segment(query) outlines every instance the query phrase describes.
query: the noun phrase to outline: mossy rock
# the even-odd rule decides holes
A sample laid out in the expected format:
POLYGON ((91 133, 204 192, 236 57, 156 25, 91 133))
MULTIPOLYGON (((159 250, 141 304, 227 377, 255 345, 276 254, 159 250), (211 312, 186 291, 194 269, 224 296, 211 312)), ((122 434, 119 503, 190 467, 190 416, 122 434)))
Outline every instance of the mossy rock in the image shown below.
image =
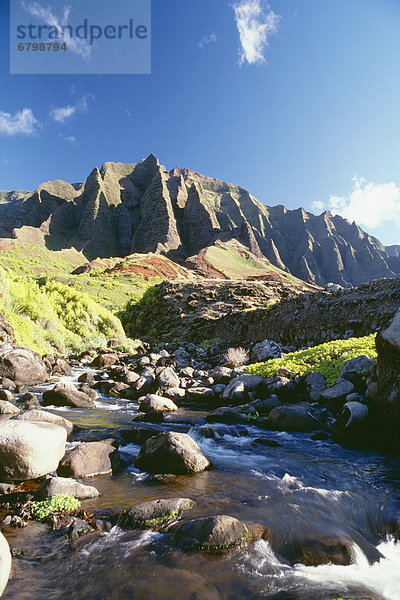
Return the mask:
POLYGON ((192 508, 195 503, 193 500, 186 498, 171 498, 169 499, 160 499, 136 505, 122 512, 118 521, 118 525, 126 529, 151 529, 158 530, 163 528, 167 525, 180 518, 183 512, 192 508))
POLYGON ((172 538, 173 543, 181 547, 186 550, 199 550, 214 553, 218 553, 226 551, 230 549, 240 547, 245 545, 252 541, 252 534, 246 525, 234 517, 224 515, 209 516, 186 521, 179 525, 174 532, 172 538))

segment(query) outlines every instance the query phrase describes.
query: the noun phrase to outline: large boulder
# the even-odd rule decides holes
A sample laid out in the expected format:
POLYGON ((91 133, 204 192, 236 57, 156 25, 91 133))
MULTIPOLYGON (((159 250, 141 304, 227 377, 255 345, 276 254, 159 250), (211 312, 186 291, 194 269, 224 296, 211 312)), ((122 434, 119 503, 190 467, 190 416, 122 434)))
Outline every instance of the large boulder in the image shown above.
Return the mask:
POLYGON ((66 430, 62 427, 48 423, 28 422, 16 420, 10 420, 0 424, 0 481, 20 481, 39 477, 56 470, 61 459, 64 455, 67 435, 66 430))
POLYGON ((98 490, 94 487, 85 485, 71 478, 56 477, 52 477, 44 480, 40 485, 37 491, 38 498, 45 498, 60 494, 72 496, 78 499, 82 499, 95 498, 99 496, 98 490))
POLYGON ((327 388, 327 383, 325 377, 321 374, 317 372, 311 371, 305 375, 304 380, 304 384, 309 396, 310 400, 314 402, 319 401, 321 397, 321 392, 327 388))
POLYGON ((11 573, 11 569, 12 561, 10 549, 7 541, 1 532, 0 534, 0 596, 2 595, 7 584, 11 573))
POLYGON ((344 404, 342 411, 335 422, 332 432, 332 436, 333 440, 346 445, 355 446, 365 441, 367 430, 368 407, 366 405, 359 402, 353 401, 344 404))
POLYGON ((62 382, 57 384, 50 390, 45 391, 43 394, 43 405, 48 406, 52 405, 61 407, 66 406, 77 408, 90 408, 95 407, 94 401, 84 392, 80 391, 71 383, 66 383, 62 382))
POLYGON ((171 388, 178 387, 179 389, 180 383, 180 378, 171 366, 161 369, 157 376, 157 382, 160 388, 171 388))
POLYGON ((58 474, 63 477, 86 477, 111 473, 113 468, 112 463, 111 456, 117 449, 103 442, 89 442, 82 443, 66 453, 64 457, 61 461, 58 470, 58 474))
POLYGON ((18 414, 20 411, 20 409, 10 402, 5 400, 0 400, 0 415, 7 415, 18 414))
POLYGON ((175 403, 171 400, 155 394, 149 394, 141 401, 139 406, 139 410, 146 413, 151 412, 168 412, 177 411, 178 409, 175 403))
POLYGON ((327 404, 331 408, 335 409, 340 407, 343 403, 346 397, 354 391, 354 387, 353 383, 345 379, 340 379, 332 386, 327 388, 321 392, 321 401, 327 404))
POLYGON ((309 407, 302 405, 282 405, 272 409, 266 423, 272 429, 280 431, 287 431, 308 432, 318 430, 321 428, 321 423, 317 418, 313 416, 309 407))
POLYGON ((157 530, 180 518, 183 512, 191 509, 194 503, 191 499, 185 498, 171 498, 167 499, 159 499, 142 503, 134 506, 129 509, 123 511, 119 517, 118 524, 122 527, 129 529, 153 529, 157 530))
POLYGON ((0 351, 0 376, 11 380, 17 382, 25 384, 37 384, 45 382, 48 378, 48 374, 44 363, 39 354, 35 353, 30 350, 23 348, 17 348, 13 349, 4 349, 0 351))
POLYGON ((263 362, 270 359, 277 358, 281 357, 281 347, 275 342, 271 340, 265 340, 255 344, 251 350, 251 354, 252 362, 263 362))
POLYGON ((181 433, 170 432, 166 433, 161 433, 147 440, 142 447, 135 462, 135 466, 140 469, 152 473, 168 473, 180 475, 191 474, 203 471, 211 465, 210 461, 204 454, 198 445, 189 435, 181 433))
POLYGON ((263 392, 266 385, 265 381, 261 376, 248 374, 243 374, 231 380, 229 384, 226 387, 221 395, 222 401, 229 401, 230 404, 244 404, 249 398, 249 392, 263 392))
POLYGON ((218 515, 199 518, 185 521, 177 527, 173 534, 172 538, 173 542, 187 550, 200 550, 212 552, 220 552, 232 548, 241 546, 251 541, 252 536, 246 525, 237 519, 233 517, 225 515, 218 515))
POLYGON ((338 379, 345 379, 350 381, 357 386, 362 376, 367 377, 370 373, 372 368, 375 364, 375 361, 366 355, 362 355, 346 361, 340 372, 338 379))
POLYGON ((368 389, 367 396, 373 404, 378 413, 396 424, 400 423, 400 308, 387 328, 381 332, 378 332, 376 339, 376 346, 378 353, 376 376, 377 380, 368 389), (372 394, 372 386, 376 386, 372 394))
POLYGON ((68 437, 72 432, 74 427, 73 423, 59 415, 56 415, 47 411, 33 409, 26 412, 20 414, 15 418, 16 420, 32 422, 45 422, 64 427, 67 432, 68 437))

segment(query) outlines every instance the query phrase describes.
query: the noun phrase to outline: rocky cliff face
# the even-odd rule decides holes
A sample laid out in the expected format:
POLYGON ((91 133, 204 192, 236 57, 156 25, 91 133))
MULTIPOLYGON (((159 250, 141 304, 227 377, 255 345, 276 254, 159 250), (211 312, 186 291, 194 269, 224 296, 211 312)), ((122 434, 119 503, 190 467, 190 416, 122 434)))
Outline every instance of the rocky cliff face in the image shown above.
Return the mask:
POLYGON ((125 256, 132 252, 160 252, 179 262, 198 253, 217 240, 237 239, 244 244, 257 256, 263 255, 274 265, 301 279, 320 285, 333 282, 346 286, 355 285, 381 277, 391 277, 400 272, 400 259, 397 254, 388 253, 379 241, 362 231, 358 226, 328 212, 315 216, 302 209, 288 210, 283 206, 266 207, 243 188, 201 175, 190 170, 177 168, 167 171, 153 154, 137 164, 105 163, 100 171, 95 168, 84 183, 72 184, 61 181, 48 182, 39 186, 32 194, 0 192, 0 236, 10 238, 14 229, 27 225, 41 229, 46 235, 47 242, 50 248, 73 247, 82 250, 90 260, 98 257, 125 256))

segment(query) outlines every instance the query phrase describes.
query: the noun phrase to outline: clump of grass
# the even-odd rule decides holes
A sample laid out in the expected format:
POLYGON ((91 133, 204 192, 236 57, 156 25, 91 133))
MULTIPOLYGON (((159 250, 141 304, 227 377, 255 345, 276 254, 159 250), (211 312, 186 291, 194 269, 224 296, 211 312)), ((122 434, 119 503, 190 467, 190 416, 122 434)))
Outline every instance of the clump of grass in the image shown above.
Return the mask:
POLYGON ((231 347, 225 352, 224 357, 226 364, 233 368, 235 368, 247 364, 249 359, 248 352, 242 347, 235 348, 231 347))
POLYGON ((42 501, 35 502, 32 507, 32 514, 38 521, 44 521, 54 512, 60 512, 64 513, 71 512, 80 508, 81 504, 79 500, 74 497, 64 494, 57 494, 42 501))
POLYGON ((281 367, 287 368, 295 374, 304 375, 309 372, 315 371, 323 375, 326 379, 329 387, 334 384, 345 362, 353 358, 364 355, 376 360, 377 356, 375 345, 375 339, 376 333, 371 335, 358 338, 351 338, 347 340, 336 340, 303 350, 288 354, 282 358, 268 360, 268 361, 251 365, 247 369, 248 373, 259 375, 266 378, 272 378, 276 370, 281 367))

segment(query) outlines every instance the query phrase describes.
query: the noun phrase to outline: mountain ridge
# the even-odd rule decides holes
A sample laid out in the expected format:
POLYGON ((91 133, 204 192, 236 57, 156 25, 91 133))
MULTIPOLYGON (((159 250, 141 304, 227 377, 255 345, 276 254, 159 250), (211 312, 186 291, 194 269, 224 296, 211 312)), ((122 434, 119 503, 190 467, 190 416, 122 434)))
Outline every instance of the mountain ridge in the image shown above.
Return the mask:
POLYGON ((45 235, 46 244, 51 250, 72 247, 84 254, 88 260, 148 252, 161 253, 181 264, 196 256, 218 240, 237 238, 256 256, 263 256, 274 266, 300 279, 322 286, 330 282, 346 286, 356 285, 383 277, 394 277, 400 273, 400 259, 398 254, 390 255, 379 241, 365 232, 357 225, 327 211, 316 216, 302 208, 290 210, 280 204, 269 206, 263 204, 242 187, 205 176, 187 168, 176 167, 169 171, 152 154, 138 163, 121 163, 105 162, 100 169, 94 168, 85 181, 72 184, 59 180, 42 183, 32 192, 0 192, 0 237, 15 237, 17 229, 28 226, 40 229, 45 235))

